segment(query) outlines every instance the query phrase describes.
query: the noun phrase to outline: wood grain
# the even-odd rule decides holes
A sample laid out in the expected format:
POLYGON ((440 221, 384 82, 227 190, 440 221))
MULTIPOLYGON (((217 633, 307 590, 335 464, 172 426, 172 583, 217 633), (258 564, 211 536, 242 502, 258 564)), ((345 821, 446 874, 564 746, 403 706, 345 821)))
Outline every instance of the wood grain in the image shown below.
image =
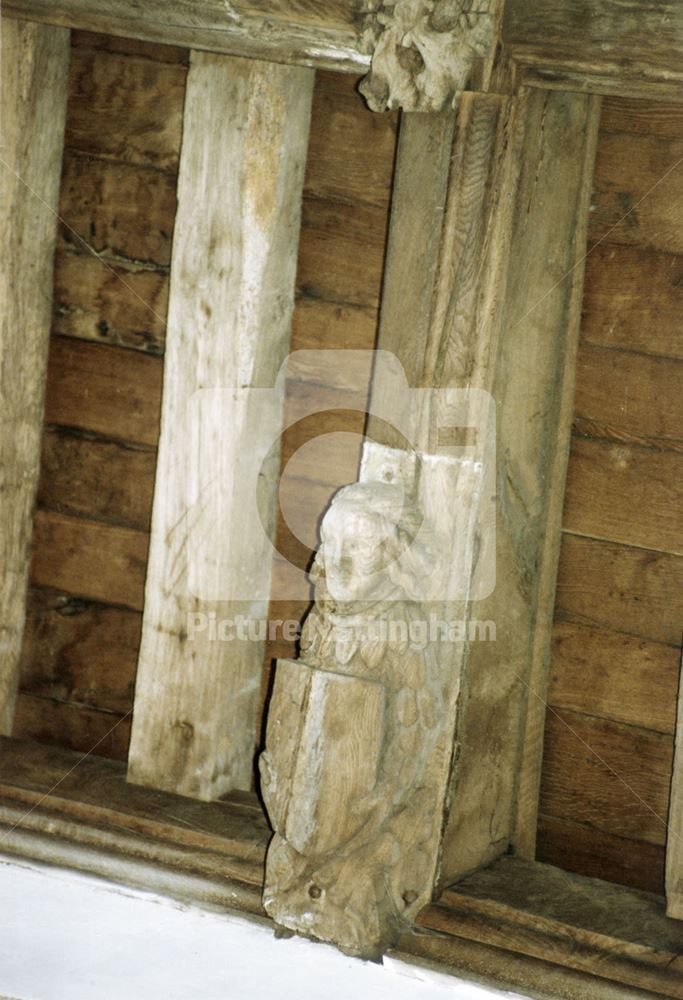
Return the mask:
POLYGON ((648 135, 618 134, 602 132, 598 149, 594 180, 593 210, 590 217, 589 236, 591 240, 605 239, 612 243, 641 246, 672 253, 683 252, 681 225, 683 218, 683 195, 680 178, 682 169, 683 143, 648 135))
POLYGON ((260 474, 266 495, 266 529, 274 533, 278 449, 263 470, 262 464, 277 438, 282 418, 282 387, 257 406, 251 393, 242 392, 226 419, 229 387, 271 386, 289 348, 301 203, 314 73, 308 70, 193 53, 188 77, 171 282, 163 409, 143 625, 128 779, 207 800, 236 787, 250 788, 264 643, 241 641, 227 649, 204 634, 187 644, 188 616, 222 598, 224 582, 237 574, 250 583, 248 612, 253 618, 266 611, 271 579, 271 546, 261 524, 245 531, 243 509, 255 502, 253 490, 260 474), (220 388, 201 412, 201 424, 188 420, 189 406, 204 387, 220 388), (190 471, 197 465, 203 478, 193 487, 190 471))
POLYGON ((683 591, 683 559, 679 556, 564 534, 558 575, 556 609, 582 621, 639 637, 678 646, 681 636, 681 603, 683 591))
POLYGON ((532 5, 523 0, 509 0, 505 7, 503 40, 513 59, 535 70, 534 80, 541 84, 597 93, 616 92, 621 96, 652 97, 652 90, 657 86, 673 100, 679 99, 683 50, 683 16, 677 0, 662 0, 655 5, 632 0, 616 3, 612 0, 592 0, 589 10, 578 0, 542 0, 532 5))
POLYGON ((173 63, 185 65, 189 64, 189 51, 185 48, 151 42, 146 42, 130 37, 121 36, 105 33, 97 33, 84 30, 73 30, 71 34, 72 47, 76 49, 91 49, 140 57, 153 61, 173 63))
POLYGON ((537 847, 537 861, 554 865, 564 870, 661 895, 664 889, 664 850, 662 846, 603 832, 586 825, 540 814, 537 847))
POLYGON ((60 592, 31 588, 28 596, 26 637, 22 648, 21 667, 21 687, 24 692, 53 700, 80 704, 123 714, 132 708, 135 673, 141 628, 141 615, 137 612, 87 601, 60 592))
POLYGON ((581 335, 583 341, 594 346, 617 348, 683 360, 683 338, 680 331, 680 316, 683 309, 683 256, 655 251, 648 248, 604 243, 592 248, 586 261, 584 312, 581 335))
MULTIPOLYGON (((457 935, 583 971, 611 981, 669 997, 683 997, 682 940, 680 926, 664 916, 661 897, 565 872, 552 866, 506 857, 488 868, 466 877, 421 914, 420 924, 441 933, 457 935)), ((578 986, 575 996, 595 996, 595 988, 578 986)))
POLYGON ((573 436, 564 506, 563 527, 565 531, 640 547, 683 554, 683 454, 666 450, 658 451, 643 447, 573 436))
POLYGON ((0 204, 4 221, 0 273, 2 316, 0 371, 0 397, 2 401, 2 430, 0 434, 0 622, 0 734, 9 732, 12 722, 31 543, 31 518, 39 470, 40 442, 52 294, 52 273, 67 91, 68 31, 3 19, 2 89, 0 111, 2 118, 3 165, 0 175, 0 204))
POLYGON ((579 352, 576 384, 575 415, 577 419, 589 421, 596 426, 595 436, 613 437, 646 442, 654 440, 664 445, 679 446, 683 441, 683 398, 678 390, 683 378, 683 362, 582 344, 579 352))
POLYGON ((348 87, 347 79, 340 74, 322 74, 328 78, 317 81, 312 108, 312 124, 304 192, 304 196, 353 204, 366 203, 386 209, 389 202, 398 120, 397 113, 375 114, 369 111, 361 95, 348 87))
POLYGON ((132 164, 151 167, 172 173, 177 172, 186 72, 182 64, 150 63, 149 59, 98 50, 75 48, 72 53, 70 68, 69 108, 66 127, 66 143, 71 151, 132 164))
POLYGON ((553 629, 552 659, 548 691, 548 702, 553 707, 592 715, 669 734, 675 731, 675 708, 679 677, 679 653, 676 647, 641 639, 611 630, 560 619, 555 621, 553 629))
POLYGON ((176 200, 174 175, 147 167, 109 161, 68 151, 64 159, 60 205, 60 242, 80 252, 94 252, 113 259, 125 258, 154 267, 170 263, 176 200), (144 206, 145 227, 139 225, 141 206, 144 206))
POLYGON ((51 337, 45 408, 45 422, 94 432, 110 438, 156 447, 159 435, 162 371, 162 359, 145 355, 137 351, 127 351, 64 337, 51 337))
POLYGON ((86 517, 98 521, 148 532, 150 525, 156 458, 154 450, 114 442, 57 428, 47 427, 43 436, 40 476, 37 499, 39 506, 52 511, 86 517))
POLYGON ((683 133, 683 109, 680 104, 651 100, 639 100, 630 98, 610 97, 603 100, 601 118, 601 131, 654 136, 660 138, 680 140, 683 133))
POLYGON ((368 66, 368 55, 360 54, 355 20, 356 8, 353 0, 300 0, 294 5, 288 0, 269 0, 267 5, 249 0, 232 0, 229 10, 218 0, 206 0, 199 9, 183 0, 156 0, 146 4, 143 12, 134 0, 118 0, 115 6, 98 0, 71 0, 57 9, 49 0, 11 0, 6 9, 6 15, 129 38, 259 59, 359 73, 368 66))
POLYGON ((671 735, 563 710, 552 710, 547 715, 545 748, 539 810, 546 815, 586 824, 599 830, 630 839, 661 845, 665 843, 669 793, 673 755, 673 741, 671 735))
POLYGON ((149 537, 146 533, 128 528, 105 525, 91 520, 40 510, 35 514, 33 556, 31 566, 31 580, 33 584, 66 592, 71 595, 142 610, 149 537))
POLYGON ((49 745, 72 750, 87 754, 95 752, 100 756, 120 761, 126 761, 130 736, 130 720, 114 713, 35 696, 19 691, 12 735, 17 740, 34 740, 49 745))
POLYGON ((168 277, 167 272, 143 269, 135 270, 123 263, 103 262, 94 256, 60 250, 55 256, 53 332, 95 342, 159 353, 163 352, 168 299, 168 277))

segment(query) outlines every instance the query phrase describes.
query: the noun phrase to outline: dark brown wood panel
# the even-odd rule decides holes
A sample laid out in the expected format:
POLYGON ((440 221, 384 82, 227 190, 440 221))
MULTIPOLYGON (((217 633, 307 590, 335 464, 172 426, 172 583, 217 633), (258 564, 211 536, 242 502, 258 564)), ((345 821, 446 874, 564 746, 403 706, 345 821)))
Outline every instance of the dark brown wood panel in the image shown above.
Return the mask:
POLYGON ((547 696, 550 706, 613 720, 673 735, 675 726, 680 656, 678 647, 635 637, 607 628, 600 628, 569 620, 556 619, 553 631, 552 668, 547 696))
POLYGON ((566 531, 641 547, 683 554, 683 451, 659 450, 616 442, 579 437, 575 435, 572 441, 566 490, 563 526, 566 531))
POLYGON ((611 347, 643 353, 683 359, 683 329, 680 324, 680 317, 683 312, 683 256, 655 251, 643 247, 619 245, 606 242, 593 247, 587 256, 584 298, 584 310, 581 334, 583 342, 597 347, 611 347))
POLYGON ((148 356, 138 351, 130 351, 69 338, 53 336, 51 341, 45 409, 45 422, 93 432, 106 437, 155 447, 158 441, 162 377, 162 361, 160 357, 148 356))
POLYGON ((71 151, 175 173, 178 166, 186 69, 182 64, 150 64, 150 59, 99 50, 76 48, 72 51, 70 70, 70 100, 65 141, 71 151))
POLYGON ((598 830, 590 826, 541 814, 539 819, 537 860, 585 875, 659 894, 664 893, 664 876, 665 850, 663 846, 630 839, 598 830))
POLYGON ((53 427, 46 428, 43 438, 40 480, 38 490, 38 503, 41 508, 63 513, 84 516, 103 522, 149 532, 156 460, 156 450, 99 438, 82 432, 53 427))

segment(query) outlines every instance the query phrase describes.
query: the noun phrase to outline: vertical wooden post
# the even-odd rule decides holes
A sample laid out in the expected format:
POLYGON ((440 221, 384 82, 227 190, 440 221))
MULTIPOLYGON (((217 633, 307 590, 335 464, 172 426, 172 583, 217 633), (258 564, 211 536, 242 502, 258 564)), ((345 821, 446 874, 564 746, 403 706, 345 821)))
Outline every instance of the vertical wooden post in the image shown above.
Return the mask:
MULTIPOLYGON (((545 682, 571 414, 587 220, 599 108, 598 98, 529 90, 512 99, 496 95, 464 94, 456 117, 405 116, 402 122, 378 348, 396 353, 412 386, 486 390, 493 398, 497 414, 495 542, 484 534, 476 540, 480 567, 490 545, 495 545, 496 585, 490 596, 447 609, 448 617, 467 620, 467 639, 441 652, 452 657, 452 689, 444 702, 455 737, 450 777, 444 777, 442 804, 445 814, 439 878, 442 885, 488 862, 512 846, 525 855, 533 850, 544 711, 545 682), (496 641, 478 641, 476 622, 494 622, 496 641)), ((370 418, 367 432, 379 443, 367 446, 364 478, 381 478, 383 466, 401 469, 400 443, 370 418)), ((439 519, 455 518, 467 498, 458 480, 432 513, 439 519)), ((381 377, 373 386, 370 413, 391 409, 381 377)), ((435 441, 425 429, 417 445, 423 456, 436 453, 435 441)), ((470 415, 476 424, 478 401, 474 396, 470 415)))
POLYGON ((2 229, 2 251, 0 255, 0 294, 2 314, 0 341, 0 734, 11 733, 18 676, 17 670, 24 623, 33 509, 39 469, 48 339, 51 325, 53 266, 68 84, 69 30, 2 18, 0 40, 1 82, 0 105, 0 210, 2 229))
MULTIPOLYGON (((203 799, 216 798, 232 788, 248 788, 252 779, 256 718, 264 642, 235 638, 226 643, 208 626, 193 635, 192 622, 231 620, 240 609, 247 617, 266 617, 272 556, 266 533, 244 529, 244 511, 257 503, 246 470, 277 441, 281 422, 282 394, 274 391, 257 405, 246 389, 271 387, 288 351, 313 79, 312 70, 193 52, 188 77, 172 266, 160 444, 128 776, 131 781, 203 799), (227 576, 249 577, 249 604, 238 607, 223 600, 227 576)), ((274 522, 277 466, 274 460, 265 471, 266 529, 274 522)))
POLYGON ((666 888, 667 916, 683 921, 683 688, 679 680, 678 709, 676 727, 674 765, 672 777, 666 848, 666 888))

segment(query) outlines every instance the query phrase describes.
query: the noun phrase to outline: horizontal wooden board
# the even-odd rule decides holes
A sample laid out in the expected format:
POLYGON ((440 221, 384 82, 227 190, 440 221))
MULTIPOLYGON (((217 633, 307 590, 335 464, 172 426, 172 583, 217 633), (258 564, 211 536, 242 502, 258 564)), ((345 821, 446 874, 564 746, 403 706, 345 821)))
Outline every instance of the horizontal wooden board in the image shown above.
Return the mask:
POLYGON ((127 528, 101 524, 92 520, 38 510, 34 520, 33 553, 31 569, 31 581, 34 586, 45 587, 88 599, 124 606, 142 611, 149 539, 146 533, 127 528))
POLYGON ((675 443, 683 443, 683 393, 679 392, 683 381, 683 362, 675 360, 598 347, 583 343, 579 350, 576 381, 575 416, 595 423, 605 436, 609 436, 612 428, 616 434, 642 441, 654 440, 675 443))
POLYGON ((298 265, 297 286, 299 293, 329 301, 366 306, 377 307, 379 302, 388 218, 386 209, 368 204, 349 204, 308 198, 304 200, 298 265))
POLYGON ((601 108, 600 129, 604 132, 624 132, 680 141, 683 136, 683 108, 681 104, 650 100, 642 100, 612 96, 604 99, 601 108))
POLYGON ((545 747, 539 805, 540 813, 583 824, 614 835, 661 845, 665 844, 673 752, 673 736, 633 726, 563 710, 551 709, 546 716, 545 747))
POLYGON ((656 550, 683 553, 683 453, 660 451, 620 443, 588 439, 574 435, 572 441, 566 488, 563 522, 563 530, 656 550))
POLYGON ((556 610, 584 622, 676 646, 680 644, 683 609, 683 557, 605 542, 563 533, 556 597, 556 610))
POLYGON ((57 701, 76 703, 123 714, 132 708, 135 676, 141 629, 141 613, 81 600, 68 594, 31 588, 28 599, 26 625, 21 657, 21 687, 24 692, 57 701))
POLYGON ((92 158, 67 151, 64 160, 60 206, 60 239, 66 244, 83 252, 94 251, 105 256, 126 259, 156 265, 168 265, 170 261, 173 229, 176 205, 176 183, 174 175, 150 168, 92 158))
POLYGON ((300 381, 288 381, 285 403, 285 429, 281 443, 281 466, 285 476, 320 482, 340 484, 355 481, 357 477, 366 418, 365 405, 365 394, 345 393, 336 389, 300 381))
POLYGON ((683 184, 681 180, 681 161, 683 157, 683 139, 676 142, 647 135, 618 134, 603 132, 599 140, 594 179, 593 209, 589 223, 589 240, 605 239, 610 242, 636 245, 674 253, 683 253, 683 184))
POLYGON ((173 173, 177 171, 180 145, 186 69, 182 64, 172 64, 99 50, 75 48, 71 56, 69 104, 66 127, 65 143, 69 150, 132 164, 147 166, 173 173))
POLYGON ((87 754, 94 752, 103 757, 121 761, 126 761, 130 734, 130 718, 78 705, 70 705, 31 695, 20 691, 17 698, 13 735, 17 739, 34 740, 87 754))
MULTIPOLYGON (((377 327, 377 307, 364 307, 342 304, 301 296, 296 302, 293 318, 292 341, 292 350, 342 350, 365 351, 372 350, 375 346, 377 327)), ((359 371, 354 370, 351 385, 357 385, 359 376, 362 382, 369 382, 368 363, 366 359, 359 371)), ((343 386, 349 384, 346 371, 338 373, 344 378, 343 386)), ((347 365, 353 361, 349 357, 347 365)))
POLYGON ((584 312, 581 331, 581 339, 595 346, 612 347, 683 359, 683 331, 680 320, 683 309, 683 256, 664 253, 640 247, 604 243, 592 247, 586 261, 584 296, 584 312))
POLYGON ((112 438, 154 446, 158 443, 162 376, 162 359, 145 354, 54 335, 51 340, 47 383, 45 421, 49 423, 79 428, 112 438))
POLYGON ((348 87, 342 74, 327 74, 328 78, 322 86, 317 80, 314 92, 307 169, 304 190, 305 196, 352 203, 368 203, 386 209, 390 195, 398 120, 398 112, 377 114, 370 111, 361 95, 348 87))
POLYGON ((158 353, 163 352, 168 302, 168 275, 166 271, 143 270, 103 261, 94 256, 60 250, 56 255, 54 281, 53 332, 82 339, 158 353))
POLYGON ((188 65, 189 60, 189 50, 185 48, 142 41, 136 39, 108 34, 97 33, 84 30, 73 30, 71 34, 71 44, 74 49, 96 49, 102 51, 113 52, 140 57, 156 61, 188 65))
POLYGON ((642 639, 605 629, 593 627, 568 620, 556 620, 553 630, 552 656, 547 697, 549 704, 555 708, 590 714, 673 735, 675 726, 680 654, 676 647, 642 639))
POLYGON ((541 814, 539 818, 537 846, 537 860, 569 871, 663 895, 665 850, 663 846, 629 839, 597 830, 591 827, 541 814))
POLYGON ((154 484, 156 451, 91 437, 78 432, 48 427, 43 434, 40 478, 38 490, 38 504, 43 508, 58 512, 74 514, 109 523, 149 531, 154 484))

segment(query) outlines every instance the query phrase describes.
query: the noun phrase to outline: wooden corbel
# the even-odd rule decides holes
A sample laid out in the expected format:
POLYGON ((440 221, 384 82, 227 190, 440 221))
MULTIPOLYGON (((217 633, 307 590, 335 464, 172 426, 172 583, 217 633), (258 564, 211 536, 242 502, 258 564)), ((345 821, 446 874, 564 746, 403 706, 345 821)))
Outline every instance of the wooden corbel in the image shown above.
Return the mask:
POLYGON ((394 110, 436 112, 455 107, 460 93, 467 88, 478 64, 483 60, 491 64, 496 47, 502 10, 502 0, 363 0, 360 49, 371 56, 371 69, 359 87, 372 111, 394 110))

